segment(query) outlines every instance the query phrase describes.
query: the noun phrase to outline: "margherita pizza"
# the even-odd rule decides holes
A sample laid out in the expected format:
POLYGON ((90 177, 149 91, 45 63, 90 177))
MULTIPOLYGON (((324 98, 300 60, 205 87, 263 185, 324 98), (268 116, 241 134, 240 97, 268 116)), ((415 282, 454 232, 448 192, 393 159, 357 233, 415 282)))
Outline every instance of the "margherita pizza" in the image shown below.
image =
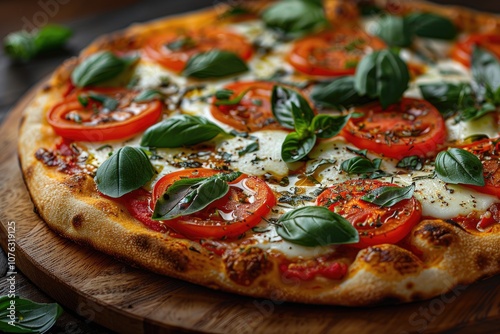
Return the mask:
POLYGON ((500 272, 500 19, 492 15, 412 1, 405 3, 291 0, 271 2, 263 1, 212 9, 135 26, 92 43, 78 58, 62 65, 25 111, 19 139, 19 154, 24 177, 36 209, 49 226, 63 236, 111 255, 130 264, 201 285, 245 295, 308 303, 360 306, 391 301, 407 302, 431 297, 500 272))

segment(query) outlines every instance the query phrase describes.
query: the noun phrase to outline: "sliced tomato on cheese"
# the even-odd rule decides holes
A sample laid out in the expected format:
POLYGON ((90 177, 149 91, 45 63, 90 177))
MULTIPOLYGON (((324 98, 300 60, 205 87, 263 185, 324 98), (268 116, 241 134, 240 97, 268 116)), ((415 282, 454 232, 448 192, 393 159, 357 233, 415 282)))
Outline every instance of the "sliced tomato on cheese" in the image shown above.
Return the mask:
POLYGON ((360 241, 352 246, 363 248, 374 245, 386 243, 394 244, 403 239, 420 220, 422 212, 420 203, 413 197, 411 199, 403 200, 392 206, 386 207, 382 207, 365 201, 360 198, 375 189, 382 187, 389 186, 393 187, 397 185, 391 183, 383 182, 376 180, 360 179, 358 180, 349 180, 342 183, 336 184, 324 190, 317 198, 316 204, 320 206, 324 206, 348 220, 359 232, 360 241))
POLYGON ((222 28, 210 27, 189 31, 180 31, 172 30, 152 37, 146 44, 144 48, 145 55, 154 61, 171 70, 177 72, 181 72, 185 67, 190 58, 194 55, 216 49, 233 52, 244 60, 248 60, 252 56, 253 50, 252 45, 242 36, 238 34, 222 28))
POLYGON ((401 159, 407 156, 417 155, 422 157, 431 156, 437 152, 446 139, 446 129, 444 119, 436 108, 426 101, 408 98, 404 98, 398 103, 392 105, 385 109, 378 103, 370 104, 356 109, 356 112, 362 113, 363 117, 351 118, 340 134, 349 142, 360 148, 375 152, 391 158, 401 159))
MULTIPOLYGON (((235 238, 240 236, 253 227, 257 225, 276 203, 275 195, 264 181, 256 177, 244 174, 230 184, 229 192, 223 197, 213 202, 201 211, 195 213, 170 220, 163 220, 164 224, 173 230, 191 239, 206 239, 235 238)), ((168 174, 158 180, 153 189, 151 205, 152 211, 156 202, 174 182, 184 178, 193 178, 208 177, 220 173, 220 171, 208 169, 185 169, 168 174)))
POLYGON ((500 58, 500 35, 491 33, 489 34, 474 34, 467 37, 459 41, 452 47, 451 52, 451 57, 457 61, 470 68, 471 62, 471 57, 474 46, 478 46, 483 48, 491 52, 499 58, 500 58))
POLYGON ((62 101, 54 106, 47 115, 47 120, 57 134, 63 137, 77 141, 103 141, 123 139, 129 138, 145 130, 158 121, 162 113, 162 104, 158 100, 141 103, 132 101, 138 92, 120 88, 98 88, 74 91, 62 101), (116 101, 116 108, 112 109, 101 101, 105 98, 116 101), (99 100, 93 99, 92 96, 98 96, 99 100))
POLYGON ((376 37, 368 35, 360 28, 338 28, 338 29, 327 31, 311 36, 306 37, 296 42, 293 46, 291 51, 288 55, 288 62, 298 71, 309 75, 328 76, 337 76, 350 75, 354 74, 357 64, 364 55, 373 50, 381 49, 385 47, 384 42, 376 37))

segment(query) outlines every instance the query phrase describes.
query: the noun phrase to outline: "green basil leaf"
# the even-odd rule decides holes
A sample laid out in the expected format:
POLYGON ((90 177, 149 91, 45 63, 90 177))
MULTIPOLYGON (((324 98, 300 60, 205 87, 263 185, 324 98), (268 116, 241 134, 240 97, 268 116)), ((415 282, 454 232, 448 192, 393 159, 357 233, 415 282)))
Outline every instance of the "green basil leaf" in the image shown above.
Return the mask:
POLYGON ((399 16, 388 15, 381 18, 378 23, 379 26, 376 35, 385 41, 388 46, 407 47, 411 45, 413 36, 411 27, 408 23, 408 21, 399 16))
POLYGON ((88 107, 87 106, 89 102, 89 99, 87 95, 78 95, 77 100, 78 98, 79 103, 84 107, 88 107))
POLYGON ((479 106, 475 106, 467 107, 462 110, 456 119, 456 121, 468 121, 477 119, 491 112, 493 112, 497 110, 497 109, 494 104, 489 103, 485 103, 479 106))
POLYGON ((277 233, 284 239, 290 242, 307 247, 324 246, 335 244, 347 244, 359 242, 359 235, 356 229, 346 219, 324 207, 314 206, 307 206, 287 212, 278 221, 277 233))
POLYGON ((277 31, 287 38, 294 38, 302 36, 308 33, 319 29, 327 25, 327 21, 321 4, 310 1, 302 0, 288 0, 286 1, 281 1, 269 6, 263 13, 261 17, 267 27, 277 31))
POLYGON ((176 115, 152 126, 146 130, 141 140, 141 146, 149 147, 172 148, 194 145, 211 139, 215 137, 219 134, 225 133, 225 131, 215 124, 203 117, 187 115, 176 115))
POLYGON ((350 147, 346 147, 347 150, 358 155, 365 157, 367 157, 368 150, 366 149, 358 150, 360 149, 355 149, 350 147))
MULTIPOLYGON (((487 91, 494 92, 500 88, 500 64, 498 58, 489 51, 479 47, 474 47, 472 55, 471 66, 472 73, 473 77, 476 82, 480 87, 484 87, 487 91)), ((485 94, 477 91, 476 93, 480 98, 485 94)))
POLYGON ((309 136, 305 137, 301 136, 295 132, 291 132, 286 136, 285 140, 282 145, 281 154, 282 158, 285 162, 290 163, 298 161, 304 158, 311 151, 315 144, 316 140, 316 135, 313 134, 309 136))
POLYGON ((404 61, 396 54, 391 51, 387 50, 376 51, 364 57, 358 65, 355 76, 355 87, 359 95, 366 95, 370 97, 378 97, 383 108, 399 101, 406 90, 409 82, 409 74, 408 69, 404 61))
MULTIPOLYGON (((237 96, 231 99, 228 98, 220 99, 217 98, 217 94, 216 92, 216 97, 217 99, 214 104, 217 106, 224 105, 235 105, 240 103, 243 98, 248 92, 251 89, 249 88, 246 89, 238 94, 237 96)), ((221 94, 219 90, 219 92, 219 97, 221 94)), ((230 90, 225 90, 228 91, 230 90)))
POLYGON ((242 156, 248 153, 251 153, 259 150, 259 142, 257 141, 255 141, 253 142, 245 147, 245 148, 237 152, 239 156, 242 156))
POLYGON ((37 53, 37 49, 32 35, 26 31, 18 31, 20 32, 9 33, 4 39, 3 43, 4 49, 6 54, 13 59, 25 61, 29 60, 35 57, 37 53))
POLYGON ((138 103, 151 101, 161 99, 164 97, 164 94, 158 90, 154 89, 147 89, 142 91, 134 98, 134 102, 138 102, 138 103))
POLYGON ((349 174, 357 174, 370 173, 374 172, 379 168, 369 159, 361 156, 357 156, 349 159, 342 162, 340 168, 345 172, 349 174))
POLYGON ((196 42, 190 37, 188 36, 184 36, 166 44, 165 46, 170 50, 173 51, 179 51, 183 49, 188 49, 193 47, 196 46, 196 42))
MULTIPOLYGON (((450 83, 437 83, 435 84, 431 84, 419 85, 419 88, 424 99, 434 105, 444 117, 448 117, 456 113, 460 106, 465 102, 464 99, 473 99, 471 95, 472 93, 470 85, 463 83, 456 84, 450 83)), ((469 103, 475 101, 471 100, 469 103)))
POLYGON ((354 81, 354 76, 345 76, 329 82, 315 85, 311 93, 311 97, 314 101, 314 102, 324 106, 331 107, 338 109, 346 109, 351 107, 365 104, 373 101, 375 99, 365 96, 359 95, 355 88, 354 81))
POLYGON ((409 156, 402 159, 397 163, 396 167, 411 170, 420 170, 423 168, 423 164, 422 160, 423 159, 418 156, 414 155, 415 156, 409 156))
POLYGON ((114 111, 118 107, 119 101, 110 97, 106 95, 89 92, 87 96, 88 98, 101 103, 103 108, 109 111, 114 111))
POLYGON ((99 167, 96 172, 95 180, 98 190, 104 194, 113 198, 117 198, 139 188, 148 182, 156 172, 145 152, 138 148, 126 146, 119 149, 105 161, 99 167))
POLYGON ((451 148, 446 151, 441 151, 437 156, 435 162, 435 172, 438 177, 445 182, 453 184, 468 184, 480 186, 484 186, 485 184, 483 173, 483 167, 481 161, 473 154, 465 150, 457 148, 451 148))
POLYGON ((51 328, 64 310, 56 303, 47 304, 34 302, 30 300, 24 299, 19 297, 11 298, 7 296, 0 296, 0 331, 8 333, 45 333, 51 328))
POLYGON ((290 129, 295 129, 294 115, 292 108, 293 103, 298 107, 301 112, 301 116, 296 118, 304 119, 308 125, 313 120, 314 113, 306 99, 301 94, 294 90, 283 86, 276 85, 273 88, 271 99, 272 112, 274 116, 283 127, 290 129))
POLYGON ((307 168, 304 174, 308 176, 313 175, 318 168, 324 165, 328 165, 327 164, 331 165, 336 163, 336 160, 334 159, 322 159, 320 160, 315 162, 309 166, 307 168))
POLYGON ((451 40, 455 38, 457 34, 457 29, 452 21, 442 16, 436 14, 430 13, 412 13, 407 15, 404 19, 408 24, 411 28, 412 32, 416 35, 421 37, 447 40, 451 40))
POLYGON ((152 218, 155 220, 167 220, 176 218, 180 216, 187 215, 203 210, 211 203, 223 197, 229 190, 228 182, 234 181, 242 174, 238 172, 221 174, 206 178, 183 179, 173 183, 156 203, 152 218))
POLYGON ((361 197, 362 200, 382 207, 389 207, 394 205, 404 200, 411 199, 413 195, 415 188, 415 184, 410 184, 412 185, 406 187, 388 186, 377 188, 373 190, 365 195, 361 197))
POLYGON ((101 83, 114 78, 121 74, 131 63, 130 59, 120 58, 109 51, 102 51, 89 56, 80 63, 73 71, 71 77, 73 84, 78 87, 84 87, 101 83))
POLYGON ((351 114, 338 116, 334 116, 323 114, 321 115, 317 115, 312 119, 311 127, 314 132, 318 138, 330 138, 338 134, 340 131, 346 124, 350 120, 351 114))
POLYGON ((72 35, 72 30, 66 27, 58 25, 47 25, 36 32, 34 36, 34 42, 38 53, 45 53, 53 51, 59 49, 64 46, 67 41, 72 35))
POLYGON ((241 73, 248 70, 246 63, 239 56, 232 52, 214 49, 210 51, 197 54, 191 57, 187 63, 182 73, 185 76, 201 79, 223 77, 241 73))
POLYGON ((233 90, 225 89, 220 89, 215 92, 215 96, 217 100, 229 100, 230 98, 234 93, 234 91, 233 90))
POLYGON ((291 107, 293 119, 295 130, 301 137, 305 137, 309 135, 309 127, 310 123, 304 117, 303 111, 294 103, 293 103, 289 106, 291 107))

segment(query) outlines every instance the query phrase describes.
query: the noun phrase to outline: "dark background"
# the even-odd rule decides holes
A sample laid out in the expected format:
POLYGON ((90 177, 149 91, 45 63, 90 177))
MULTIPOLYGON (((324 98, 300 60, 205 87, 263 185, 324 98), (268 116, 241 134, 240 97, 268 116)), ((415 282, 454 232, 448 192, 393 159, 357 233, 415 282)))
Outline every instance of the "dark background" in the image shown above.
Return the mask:
MULTIPOLYGON (((61 23, 73 29, 74 34, 64 51, 51 56, 45 56, 26 63, 16 63, 7 58, 2 50, 0 50, 0 124, 8 112, 23 95, 35 84, 47 76, 66 59, 79 53, 79 51, 100 35, 124 28, 135 22, 144 22, 159 17, 216 5, 223 0, 173 0, 167 1, 141 0, 0 0, 0 40, 10 32, 25 28, 29 29, 48 23, 61 23)), ((66 311, 49 333, 87 333, 98 334, 109 333, 109 331, 93 323, 89 323, 69 310, 66 311)), ((16 277, 16 288, 19 296, 40 302, 52 302, 52 300, 41 292, 20 273, 16 277)), ((496 0, 437 0, 433 2, 449 4, 458 4, 486 11, 500 13, 500 1, 496 0)), ((6 261, 5 256, 0 248, 0 295, 5 294, 7 284, 3 277, 6 271, 6 261)), ((231 3, 244 0, 230 0, 231 3)))

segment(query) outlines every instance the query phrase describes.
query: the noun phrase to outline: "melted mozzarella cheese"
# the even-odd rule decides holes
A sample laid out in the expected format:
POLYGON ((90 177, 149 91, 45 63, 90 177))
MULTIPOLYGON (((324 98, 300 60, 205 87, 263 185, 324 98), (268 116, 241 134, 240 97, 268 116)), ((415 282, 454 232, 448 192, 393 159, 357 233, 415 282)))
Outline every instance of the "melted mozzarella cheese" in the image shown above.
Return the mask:
POLYGON ((485 135, 491 138, 497 137, 500 132, 500 125, 497 121, 494 113, 489 113, 479 118, 474 120, 458 122, 451 118, 446 121, 446 125, 448 133, 448 140, 452 141, 459 140, 463 140, 473 135, 485 135))

